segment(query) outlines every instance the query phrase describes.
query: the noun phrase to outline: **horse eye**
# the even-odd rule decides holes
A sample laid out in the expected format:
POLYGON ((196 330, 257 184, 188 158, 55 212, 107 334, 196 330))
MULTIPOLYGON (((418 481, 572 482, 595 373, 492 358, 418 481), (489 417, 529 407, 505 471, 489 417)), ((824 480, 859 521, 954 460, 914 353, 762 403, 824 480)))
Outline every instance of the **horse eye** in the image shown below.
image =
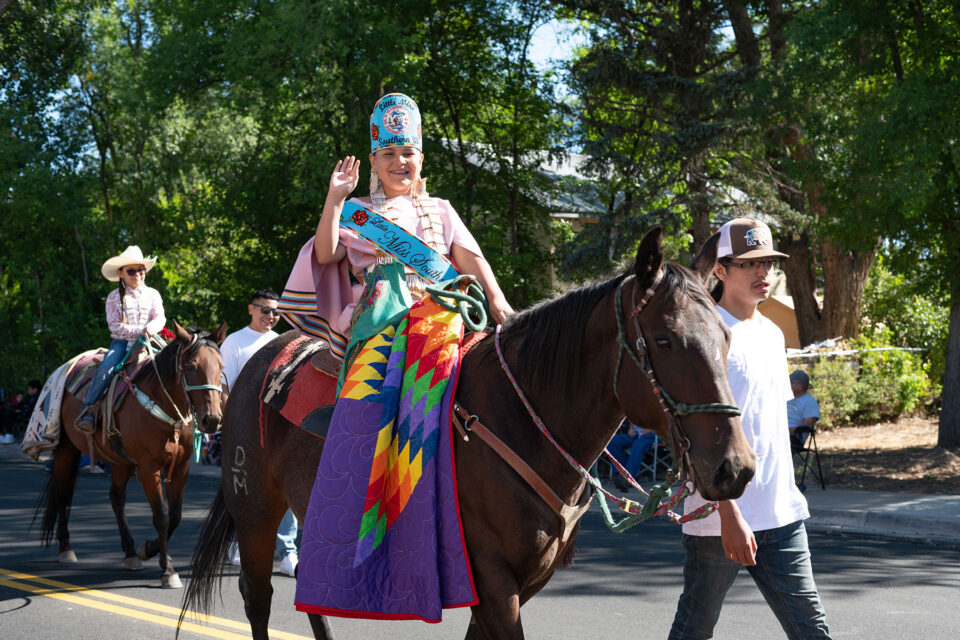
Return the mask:
POLYGON ((186 364, 184 367, 185 370, 191 372, 195 371, 196 367, 194 365, 190 364, 186 364))
POLYGON ((663 337, 658 337, 654 340, 656 345, 661 348, 668 349, 671 347, 670 343, 668 339, 663 337))

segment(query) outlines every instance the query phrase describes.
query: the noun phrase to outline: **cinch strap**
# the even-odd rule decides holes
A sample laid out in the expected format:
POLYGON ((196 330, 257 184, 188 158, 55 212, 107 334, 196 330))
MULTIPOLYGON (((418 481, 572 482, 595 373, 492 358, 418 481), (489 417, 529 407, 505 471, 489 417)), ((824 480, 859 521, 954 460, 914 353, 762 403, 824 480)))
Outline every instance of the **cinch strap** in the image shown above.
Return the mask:
POLYGON ((413 270, 430 282, 437 283, 456 278, 459 274, 450 261, 418 238, 374 211, 352 202, 346 202, 340 216, 340 225, 353 231, 361 237, 413 270))

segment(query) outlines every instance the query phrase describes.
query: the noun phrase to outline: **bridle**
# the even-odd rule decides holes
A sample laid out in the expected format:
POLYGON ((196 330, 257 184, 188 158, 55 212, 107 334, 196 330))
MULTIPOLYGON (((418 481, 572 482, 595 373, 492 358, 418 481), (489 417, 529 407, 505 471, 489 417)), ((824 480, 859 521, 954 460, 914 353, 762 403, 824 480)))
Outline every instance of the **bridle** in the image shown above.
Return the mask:
MULTIPOLYGON (((648 349, 638 319, 640 314, 653 296, 663 277, 662 268, 657 273, 640 302, 636 304, 636 286, 633 293, 633 307, 628 316, 632 318, 638 336, 635 350, 630 348, 624 326, 621 300, 624 285, 636 276, 632 274, 623 279, 617 288, 615 298, 615 312, 618 330, 618 354, 613 383, 614 394, 619 403, 618 385, 623 353, 627 351, 638 368, 645 374, 669 422, 668 439, 674 463, 664 482, 653 487, 642 507, 634 501, 610 494, 587 470, 556 441, 523 392, 509 368, 500 345, 501 325, 497 326, 494 335, 494 344, 502 369, 539 430, 567 461, 594 490, 617 504, 621 510, 631 515, 617 523, 613 522, 605 499, 600 502, 605 519, 612 530, 620 532, 655 515, 665 515, 677 523, 703 518, 716 510, 716 503, 708 503, 681 517, 672 511, 689 492, 685 483, 683 489, 671 495, 670 487, 679 477, 682 469, 694 470, 688 456, 690 442, 683 431, 679 418, 686 415, 708 412, 738 415, 742 412, 737 406, 720 403, 688 404, 675 401, 658 381, 650 361, 648 349)), ((468 415, 465 426, 479 421, 476 415, 468 415)))
MULTIPOLYGON (((199 440, 203 435, 196 426, 195 409, 189 392, 196 390, 213 390, 222 395, 222 386, 218 384, 208 384, 192 385, 188 384, 182 361, 191 353, 207 343, 219 351, 216 343, 206 338, 200 340, 198 334, 193 334, 191 341, 181 353, 181 345, 177 345, 175 380, 179 380, 182 384, 187 401, 187 416, 184 416, 163 383, 163 379, 157 366, 155 356, 150 359, 161 389, 176 413, 176 418, 172 417, 145 393, 134 384, 124 372, 124 378, 129 388, 142 406, 150 415, 174 428, 172 435, 175 444, 179 445, 180 429, 194 427, 194 446, 195 458, 199 459, 199 440)), ((148 341, 143 340, 141 335, 139 339, 153 356, 153 350, 148 341)), ((174 467, 171 461, 170 475, 174 467)))
POLYGON ((622 300, 622 291, 627 282, 636 277, 632 274, 624 279, 617 288, 615 299, 615 313, 618 331, 618 352, 613 384, 614 393, 619 402, 619 378, 624 352, 628 353, 636 366, 641 370, 652 386, 653 393, 667 417, 668 425, 668 443, 674 463, 670 473, 677 479, 682 479, 688 473, 693 481, 693 466, 689 458, 690 441, 685 432, 680 421, 680 417, 700 413, 719 413, 731 415, 741 415, 741 409, 734 405, 718 403, 688 404, 674 400, 658 381, 649 358, 649 350, 639 322, 639 316, 650 300, 663 279, 663 270, 659 269, 640 302, 636 303, 637 285, 633 290, 633 307, 625 317, 632 319, 637 336, 635 349, 631 349, 627 341, 627 334, 623 325, 622 300))

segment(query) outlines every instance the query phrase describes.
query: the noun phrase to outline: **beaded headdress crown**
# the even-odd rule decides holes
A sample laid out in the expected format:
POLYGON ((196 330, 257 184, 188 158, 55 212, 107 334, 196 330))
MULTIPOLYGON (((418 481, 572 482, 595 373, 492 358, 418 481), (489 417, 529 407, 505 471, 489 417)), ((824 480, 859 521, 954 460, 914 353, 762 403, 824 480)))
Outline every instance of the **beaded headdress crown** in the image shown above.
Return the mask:
POLYGON ((391 93, 385 95, 378 100, 373 109, 370 119, 371 153, 375 153, 379 149, 402 146, 413 147, 422 152, 422 141, 421 118, 417 104, 409 97, 400 93, 391 93))

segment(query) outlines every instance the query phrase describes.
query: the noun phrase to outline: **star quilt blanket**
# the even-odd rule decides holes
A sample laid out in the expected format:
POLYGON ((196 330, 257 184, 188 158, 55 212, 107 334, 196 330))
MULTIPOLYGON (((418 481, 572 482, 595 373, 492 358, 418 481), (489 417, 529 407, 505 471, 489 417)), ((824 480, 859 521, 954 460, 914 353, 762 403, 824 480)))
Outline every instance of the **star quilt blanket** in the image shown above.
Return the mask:
POLYGON ((440 621, 443 608, 470 606, 477 602, 460 523, 450 417, 459 367, 463 324, 459 313, 445 310, 428 297, 414 304, 398 324, 385 328, 368 340, 349 368, 335 408, 303 527, 295 605, 300 611, 344 617, 440 621))

